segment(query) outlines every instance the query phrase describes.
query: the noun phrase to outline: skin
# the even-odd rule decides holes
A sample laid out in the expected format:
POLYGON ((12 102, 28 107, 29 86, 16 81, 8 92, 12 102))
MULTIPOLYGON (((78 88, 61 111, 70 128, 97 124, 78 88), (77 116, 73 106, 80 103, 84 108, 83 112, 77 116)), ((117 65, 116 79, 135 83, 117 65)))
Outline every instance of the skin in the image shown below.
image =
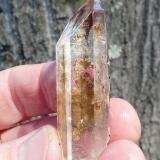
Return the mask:
MULTIPOLYGON (((48 117, 15 127, 15 123, 29 119, 34 116, 37 116, 54 112, 56 112, 56 95, 55 62, 51 63, 47 63, 34 65, 27 65, 13 68, 0 72, 0 132, 1 136, 0 153, 0 159, 7 160, 62 160, 60 147, 56 129, 56 117, 48 117)), ((125 100, 117 98, 112 98, 110 101, 109 118, 109 122, 111 137, 108 145, 100 156, 99 160, 145 160, 143 153, 136 143, 138 142, 141 134, 141 128, 140 121, 136 112, 132 106, 125 100)))

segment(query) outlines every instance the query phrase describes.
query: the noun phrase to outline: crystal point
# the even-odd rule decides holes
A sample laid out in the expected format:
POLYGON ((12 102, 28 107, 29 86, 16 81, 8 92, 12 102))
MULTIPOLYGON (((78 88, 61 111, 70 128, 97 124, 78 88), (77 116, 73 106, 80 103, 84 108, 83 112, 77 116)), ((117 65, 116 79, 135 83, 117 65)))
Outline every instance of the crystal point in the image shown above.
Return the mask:
POLYGON ((56 52, 57 56, 57 96, 58 118, 58 130, 62 146, 64 159, 69 160, 96 160, 104 149, 106 145, 108 136, 108 114, 109 92, 108 60, 107 52, 106 23, 105 12, 101 7, 100 0, 88 0, 76 13, 70 20, 57 44, 56 52))

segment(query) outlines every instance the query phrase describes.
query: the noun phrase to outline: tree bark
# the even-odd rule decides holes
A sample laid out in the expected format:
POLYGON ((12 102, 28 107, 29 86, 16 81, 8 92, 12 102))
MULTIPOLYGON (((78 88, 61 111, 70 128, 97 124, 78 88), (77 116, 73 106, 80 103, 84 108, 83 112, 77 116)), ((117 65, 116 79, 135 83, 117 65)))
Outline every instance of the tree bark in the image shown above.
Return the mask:
MULTIPOLYGON (((138 111, 142 124, 142 136, 140 144, 148 160, 160 160, 160 154, 159 149, 160 144, 160 140, 159 136, 160 132, 160 65, 160 0, 104 0, 104 6, 107 12, 109 49, 111 58, 111 95, 115 97, 121 97, 126 99, 132 103, 138 111)), ((0 70, 17 65, 44 62, 51 59, 55 59, 55 46, 58 39, 67 22, 68 18, 82 2, 82 0, 75 1, 73 0, 9 0, 0 0, 0 70)))
MULTIPOLYGON (((123 48, 120 56, 112 61, 111 66, 112 75, 111 78, 112 90, 112 94, 126 99, 132 103, 136 108, 138 112, 142 122, 142 138, 140 144, 145 153, 148 160, 160 160, 160 154, 157 148, 160 146, 160 140, 159 136, 160 132, 160 83, 159 79, 160 77, 160 0, 127 0, 122 2, 122 6, 118 11, 113 13, 109 12, 110 21, 109 26, 109 37, 111 37, 110 44, 114 43, 119 45, 123 48)), ((116 1, 109 1, 108 6, 112 6, 110 8, 118 2, 116 1)))

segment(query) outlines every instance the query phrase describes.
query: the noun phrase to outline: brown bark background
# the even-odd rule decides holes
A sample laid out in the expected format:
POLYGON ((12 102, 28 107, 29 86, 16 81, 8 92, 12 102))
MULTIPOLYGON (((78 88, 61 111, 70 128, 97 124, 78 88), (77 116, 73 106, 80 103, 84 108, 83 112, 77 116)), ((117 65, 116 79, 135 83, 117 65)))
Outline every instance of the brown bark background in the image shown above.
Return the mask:
MULTIPOLYGON (((112 96, 117 97, 123 97, 132 103, 138 111, 142 124, 143 129, 140 144, 145 154, 147 160, 160 160, 160 153, 159 149, 160 143, 160 0, 104 0, 104 6, 107 12, 108 22, 108 36, 111 60, 111 82, 112 96)), ((17 65, 44 62, 50 59, 55 59, 55 45, 69 17, 83 1, 81 0, 4 0, 0 0, 0 70, 17 65)))

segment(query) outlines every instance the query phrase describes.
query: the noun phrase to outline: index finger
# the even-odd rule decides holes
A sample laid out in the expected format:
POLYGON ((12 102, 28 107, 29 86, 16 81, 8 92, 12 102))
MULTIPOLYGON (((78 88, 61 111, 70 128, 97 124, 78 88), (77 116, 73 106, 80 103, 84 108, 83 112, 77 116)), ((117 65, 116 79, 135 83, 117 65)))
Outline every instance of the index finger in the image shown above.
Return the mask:
POLYGON ((16 67, 3 71, 0 72, 0 130, 3 130, 11 127, 16 123, 27 119, 31 117, 49 113, 52 112, 56 112, 56 81, 55 70, 56 66, 54 62, 52 63, 48 63, 33 65, 27 65, 16 67))

